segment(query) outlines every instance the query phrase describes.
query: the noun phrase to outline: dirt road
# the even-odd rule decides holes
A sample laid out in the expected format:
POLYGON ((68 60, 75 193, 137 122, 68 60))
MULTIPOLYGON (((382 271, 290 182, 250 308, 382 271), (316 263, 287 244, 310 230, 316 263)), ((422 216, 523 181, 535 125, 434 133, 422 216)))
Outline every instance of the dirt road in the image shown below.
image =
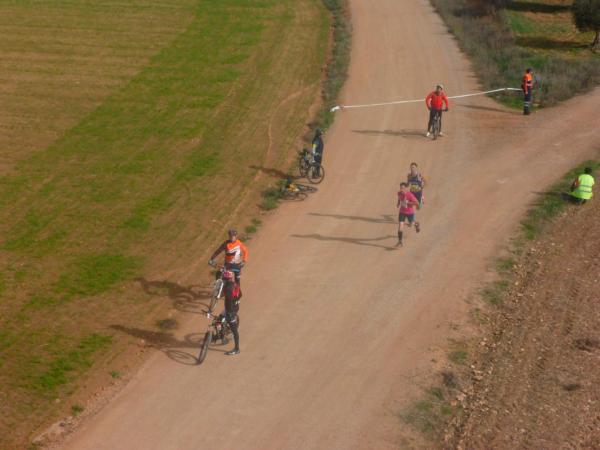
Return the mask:
MULTIPOLYGON (((159 352, 108 406, 70 438, 65 449, 173 449, 390 448, 407 445, 398 415, 405 401, 418 393, 418 381, 433 369, 432 350, 445 344, 450 324, 463 324, 468 306, 465 300, 486 274, 486 266, 536 194, 575 163, 597 150, 600 136, 596 113, 600 90, 526 119, 513 111, 505 111, 486 97, 455 103, 443 122, 448 135, 433 143, 422 136, 426 116, 423 104, 341 112, 333 129, 326 136, 325 166, 328 175, 318 192, 303 203, 285 204, 263 227, 251 247, 251 261, 244 274, 244 297, 241 310, 242 355, 231 359, 215 348, 202 366, 185 365, 196 352, 185 340, 197 342, 206 322, 196 314, 179 335, 182 347, 169 352, 179 363, 159 352), (430 181, 420 218, 424 228, 420 235, 408 233, 403 249, 396 249, 395 194, 412 161, 417 161, 430 181)), ((444 83, 450 95, 478 90, 468 64, 426 0, 351 1, 355 34, 350 74, 342 103, 358 103, 423 97, 437 81, 444 83)))

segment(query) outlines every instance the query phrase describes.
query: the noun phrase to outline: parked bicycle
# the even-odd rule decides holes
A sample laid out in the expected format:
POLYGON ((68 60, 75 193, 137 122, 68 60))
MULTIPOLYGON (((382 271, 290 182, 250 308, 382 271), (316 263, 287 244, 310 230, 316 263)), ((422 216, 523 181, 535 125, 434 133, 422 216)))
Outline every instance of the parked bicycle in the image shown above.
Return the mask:
POLYGON ((297 183, 288 178, 283 186, 282 185, 281 198, 284 200, 297 201, 301 201, 308 197, 308 193, 315 192, 317 188, 310 186, 297 183))
POLYGON ((316 184, 320 183, 324 179, 325 171, 322 165, 316 162, 315 163, 313 152, 305 148, 299 152, 299 157, 298 161, 299 167, 299 172, 301 176, 307 178, 311 183, 316 184))

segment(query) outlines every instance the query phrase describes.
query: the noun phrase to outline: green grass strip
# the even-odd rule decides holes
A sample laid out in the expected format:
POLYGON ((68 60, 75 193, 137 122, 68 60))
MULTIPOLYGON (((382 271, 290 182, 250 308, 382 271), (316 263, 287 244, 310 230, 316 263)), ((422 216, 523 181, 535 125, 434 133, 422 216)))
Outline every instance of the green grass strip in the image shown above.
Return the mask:
MULTIPOLYGON (((175 192, 183 185, 216 173, 221 167, 218 144, 210 145, 215 112, 226 99, 243 72, 243 63, 257 45, 266 20, 272 19, 277 12, 276 1, 206 0, 198 3, 195 19, 170 45, 153 58, 150 64, 124 87, 109 98, 54 145, 19 164, 17 174, 0 179, 0 210, 2 237, 0 244, 14 259, 35 258, 42 261, 51 257, 65 272, 56 280, 45 280, 74 294, 76 290, 71 281, 95 254, 125 255, 127 248, 142 239, 154 218, 173 206, 175 192)), ((80 290, 79 295, 99 294, 113 283, 100 283, 97 288, 80 290)), ((119 264, 115 258, 113 269, 118 270, 119 264)))

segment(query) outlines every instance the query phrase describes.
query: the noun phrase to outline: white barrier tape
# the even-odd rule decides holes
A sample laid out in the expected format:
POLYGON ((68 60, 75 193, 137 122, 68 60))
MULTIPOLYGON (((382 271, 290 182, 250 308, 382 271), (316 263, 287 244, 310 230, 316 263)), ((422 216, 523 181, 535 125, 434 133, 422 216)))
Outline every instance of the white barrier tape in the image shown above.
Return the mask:
MULTIPOLYGON (((417 100, 405 100, 389 102, 355 105, 341 105, 335 106, 329 111, 335 112, 341 109, 362 108, 392 105, 412 103, 417 103, 424 102, 426 99, 419 99, 417 100)), ((460 95, 447 97, 450 99, 456 99, 489 94, 498 92, 507 91, 520 91, 523 89, 517 88, 501 88, 487 91, 460 95)))

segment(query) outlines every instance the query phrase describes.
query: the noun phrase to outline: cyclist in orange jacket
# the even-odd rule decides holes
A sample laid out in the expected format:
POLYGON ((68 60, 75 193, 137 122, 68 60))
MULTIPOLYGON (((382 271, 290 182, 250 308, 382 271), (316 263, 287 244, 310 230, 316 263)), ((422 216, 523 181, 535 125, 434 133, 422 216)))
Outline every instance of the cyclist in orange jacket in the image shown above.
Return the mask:
POLYGON ((245 245, 238 239, 238 235, 236 230, 232 229, 228 231, 229 239, 223 242, 212 255, 209 261, 209 265, 214 265, 214 260, 220 253, 225 252, 225 268, 233 272, 235 276, 236 281, 240 286, 241 270, 248 258, 248 251, 245 245))
POLYGON ((441 116, 444 104, 445 104, 445 111, 449 110, 449 102, 442 85, 438 84, 436 87, 435 91, 433 91, 427 96, 425 100, 427 108, 430 112, 428 125, 427 130, 426 137, 430 137, 435 116, 438 114, 440 115, 440 131, 439 135, 443 137, 443 133, 441 131, 441 116))

